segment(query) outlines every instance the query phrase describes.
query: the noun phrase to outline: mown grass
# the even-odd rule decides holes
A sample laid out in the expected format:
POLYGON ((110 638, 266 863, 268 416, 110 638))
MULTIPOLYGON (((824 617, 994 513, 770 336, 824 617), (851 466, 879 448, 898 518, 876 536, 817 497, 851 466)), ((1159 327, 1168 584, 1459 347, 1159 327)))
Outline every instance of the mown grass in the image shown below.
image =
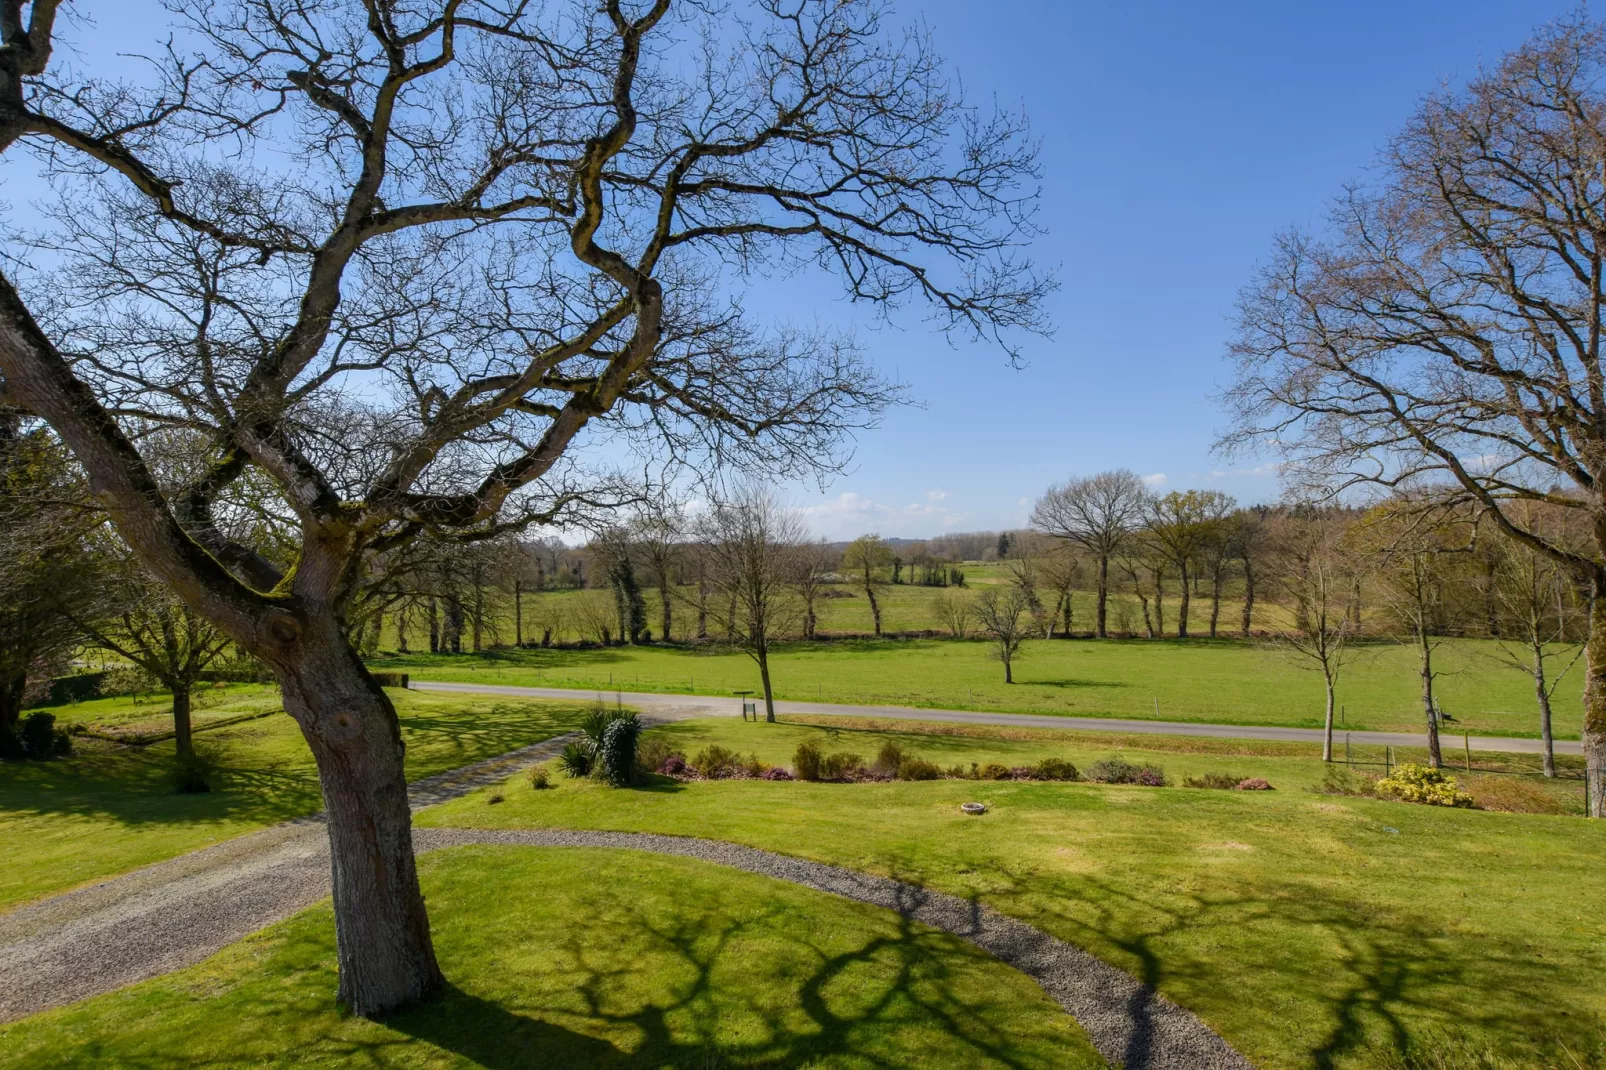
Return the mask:
MULTIPOLYGON (((911 881, 969 898, 1029 921, 1122 967, 1195 1011, 1260 1065, 1275 1067, 1367 1067, 1400 1063, 1451 1041, 1519 1066, 1568 1065, 1562 1050, 1596 1054, 1606 1016, 1606 970, 1605 826, 1572 818, 1440 809, 1301 791, 1297 755, 1168 753, 1162 759, 1169 772, 1226 770, 1265 775, 1284 790, 1257 793, 1069 784, 952 781, 843 785, 748 781, 655 783, 645 790, 614 790, 559 778, 557 789, 538 792, 515 780, 499 790, 507 801, 488 807, 484 792, 424 812, 419 821, 435 825, 573 827, 649 831, 726 839, 911 881), (963 816, 957 805, 972 799, 992 808, 981 819, 963 816)), ((746 729, 743 750, 781 754, 809 731, 834 748, 823 727, 734 723, 654 729, 685 742, 746 729)), ((1041 742, 933 736, 911 748, 923 754, 1027 753, 1041 742)))
MULTIPOLYGON (((206 719, 261 712, 271 715, 197 734, 197 748, 219 767, 213 792, 178 795, 172 782, 172 741, 136 748, 77 737, 75 756, 41 763, 0 763, 0 840, 6 860, 0 867, 0 909, 170 857, 322 808, 313 758, 295 723, 280 711, 275 691, 262 687, 228 688, 227 697, 206 709, 206 719)), ((577 704, 391 691, 401 723, 409 779, 419 779, 567 731, 583 713, 577 704)), ((62 721, 123 727, 161 724, 160 700, 102 699, 52 710, 62 721)))
POLYGON ((1102 1067, 1077 1025, 1025 977, 954 937, 906 922, 893 913, 788 884, 685 859, 590 849, 475 847, 439 852, 421 860, 437 952, 450 985, 442 999, 379 1023, 338 1014, 331 997, 336 983, 333 920, 327 903, 236 944, 198 966, 0 1029, 0 1066, 187 1068, 197 1066, 324 1065, 383 1067, 930 1067, 1102 1067))
MULTIPOLYGON (((781 644, 771 661, 777 697, 805 701, 1320 728, 1324 712, 1321 677, 1272 652, 1235 640, 1029 641, 1015 668, 1015 684, 1007 686, 986 642, 937 640, 854 640, 781 644)), ((652 646, 587 649, 499 649, 476 655, 386 655, 375 666, 405 670, 422 679, 612 690, 728 695, 734 690, 759 688, 757 670, 749 657, 719 645, 652 646)), ((1531 679, 1496 662, 1498 644, 1485 640, 1453 640, 1440 647, 1438 690, 1441 706, 1456 719, 1446 725, 1447 734, 1538 735, 1531 679)), ((1339 692, 1344 728, 1420 732, 1423 728, 1415 655, 1407 647, 1384 643, 1367 646, 1343 674, 1339 692)), ((1554 702, 1558 736, 1576 738, 1581 721, 1581 671, 1563 680, 1554 702)))

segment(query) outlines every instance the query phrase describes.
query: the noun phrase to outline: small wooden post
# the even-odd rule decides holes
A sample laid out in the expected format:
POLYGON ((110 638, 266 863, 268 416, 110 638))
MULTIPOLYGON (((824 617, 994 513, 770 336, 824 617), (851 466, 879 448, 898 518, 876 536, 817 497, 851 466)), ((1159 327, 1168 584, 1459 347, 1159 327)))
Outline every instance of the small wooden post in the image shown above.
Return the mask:
POLYGON ((1391 776, 1392 768, 1392 747, 1386 744, 1385 749, 1385 759, 1386 777, 1391 776))
POLYGON ((1470 754, 1470 749, 1469 732, 1464 731, 1464 748, 1466 769, 1469 774, 1472 770, 1472 762, 1470 754))

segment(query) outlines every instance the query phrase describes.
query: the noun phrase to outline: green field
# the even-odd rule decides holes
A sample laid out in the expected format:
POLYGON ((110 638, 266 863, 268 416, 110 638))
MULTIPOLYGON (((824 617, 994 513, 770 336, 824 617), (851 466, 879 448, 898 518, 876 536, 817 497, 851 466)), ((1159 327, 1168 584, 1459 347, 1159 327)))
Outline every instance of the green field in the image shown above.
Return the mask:
POLYGON ((420 861, 436 948, 451 987, 429 1006, 376 1023, 339 1014, 330 997, 336 983, 332 915, 327 903, 251 937, 194 967, 0 1029, 0 1066, 189 1068, 275 1064, 405 1067, 889 1067, 1093 1068, 1103 1065, 1075 1024, 1028 979, 954 937, 901 921, 895 914, 777 881, 693 861, 621 851, 477 847, 439 852, 420 861))
MULTIPOLYGON (((424 812, 419 823, 444 826, 540 826, 639 830, 727 839, 918 883, 987 904, 1078 944, 1142 978, 1208 1021, 1261 1066, 1302 1068, 1400 1066, 1488 1067, 1571 1066, 1598 1066, 1603 1056, 1606 886, 1597 878, 1606 855, 1606 827, 1570 818, 1449 810, 1300 791, 1318 763, 1280 753, 1259 755, 1154 752, 1173 775, 1191 769, 1267 775, 1284 790, 1258 793, 1070 784, 950 781, 845 785, 723 780, 624 792, 559 778, 557 789, 537 793, 517 779, 499 790, 507 801, 488 807, 484 791, 424 812), (958 813, 960 801, 988 802, 992 812, 977 820, 958 813)), ((722 739, 753 750, 784 754, 801 732, 815 732, 828 750, 841 745, 823 729, 720 722, 659 728, 687 745, 722 739)), ((1042 742, 938 738, 918 744, 904 743, 929 756, 991 753, 1006 761, 1042 751, 1042 742)), ((856 740, 850 749, 873 755, 875 735, 856 740)))
MULTIPOLYGON (((1016 684, 1007 686, 986 642, 888 639, 781 644, 771 662, 777 697, 798 700, 1043 714, 1314 727, 1322 725, 1323 695, 1320 677, 1276 653, 1236 640, 1061 640, 1028 642, 1015 669, 1016 684)), ((716 644, 691 647, 649 645, 583 649, 498 649, 478 655, 386 655, 373 660, 376 667, 408 671, 418 679, 613 690, 723 695, 758 687, 756 667, 746 655, 716 644)), ((1440 705, 1455 718, 1447 732, 1536 737, 1538 731, 1531 679, 1496 662, 1497 643, 1486 640, 1452 640, 1438 650, 1440 705)), ((1344 728, 1421 732, 1423 724, 1413 649, 1391 642, 1362 648, 1339 682, 1344 728)), ((1565 677, 1554 701, 1557 736, 1576 739, 1581 721, 1582 672, 1565 677)))
MULTIPOLYGON (((0 866, 0 909, 193 850, 261 827, 317 811, 322 803, 312 756, 292 719, 280 712, 276 689, 236 686, 209 695, 197 724, 253 713, 269 715, 196 734, 196 748, 216 761, 219 771, 213 792, 178 795, 172 785, 173 745, 170 741, 137 748, 79 737, 74 757, 41 763, 0 763, 0 844, 5 844, 5 865, 0 866)), ((492 756, 565 731, 579 720, 580 709, 566 704, 392 691, 402 726, 408 776, 414 780, 492 756)), ((53 709, 60 722, 155 730, 171 723, 160 700, 102 699, 53 709)))

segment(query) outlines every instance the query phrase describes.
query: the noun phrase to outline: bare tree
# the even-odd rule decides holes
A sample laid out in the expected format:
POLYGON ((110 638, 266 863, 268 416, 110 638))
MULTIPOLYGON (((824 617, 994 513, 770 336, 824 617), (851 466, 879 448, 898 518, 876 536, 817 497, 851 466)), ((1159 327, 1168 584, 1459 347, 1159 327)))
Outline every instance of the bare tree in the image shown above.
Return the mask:
POLYGON ((842 563, 844 569, 853 574, 858 585, 867 598, 872 614, 874 634, 879 637, 882 633, 882 616, 877 594, 878 589, 886 584, 885 570, 891 566, 893 555, 890 549, 878 534, 867 534, 856 539, 845 549, 842 563))
POLYGON ((1110 561, 1131 533, 1143 520, 1150 496, 1142 481, 1128 469, 1118 469, 1052 486, 1035 505, 1031 519, 1033 527, 1047 535, 1073 542, 1087 550, 1097 562, 1096 615, 1096 633, 1099 638, 1108 638, 1107 619, 1108 580, 1110 561))
POLYGON ((1032 231, 1034 149, 1016 116, 966 108, 923 35, 889 36, 877 0, 743 3, 739 12, 667 0, 537 5, 460 0, 409 3, 174 0, 175 28, 158 27, 146 84, 102 84, 93 63, 51 68, 55 0, 0 1, 0 152, 29 138, 64 195, 40 242, 59 274, 0 279, 0 400, 43 416, 70 446, 126 543, 186 603, 271 668, 319 766, 331 842, 341 999, 358 1015, 375 1015, 424 997, 442 984, 414 865, 397 715, 350 644, 344 614, 363 558, 424 532, 478 537, 621 499, 580 462, 585 443, 630 437, 662 462, 802 472, 841 464, 845 439, 897 396, 845 341, 753 324, 731 293, 739 274, 817 264, 871 305, 923 302, 944 328, 995 338, 1038 327, 1045 282, 1017 250, 1032 231), (261 478, 298 535, 286 568, 213 522, 248 476, 261 478), (205 445, 207 463, 170 495, 149 474, 135 425, 179 427, 205 445), (357 397, 350 419, 331 426, 338 399, 357 397))
POLYGON ((754 660, 760 672, 767 722, 776 721, 769 660, 770 648, 775 637, 794 627, 803 612, 795 588, 798 549, 806 541, 806 531, 799 514, 781 504, 771 493, 753 486, 742 487, 728 500, 718 503, 699 518, 698 535, 709 557, 709 575, 716 590, 725 595, 731 609, 726 622, 728 633, 754 660))
POLYGON ((1328 234, 1283 236, 1260 276, 1243 294, 1235 344, 1237 426, 1225 446, 1276 446, 1288 462, 1288 475, 1328 494, 1359 483, 1430 486, 1471 502, 1505 535, 1552 559, 1595 593, 1586 665, 1582 736, 1590 782, 1589 813, 1606 817, 1606 598, 1606 402, 1605 333, 1606 187, 1592 179, 1606 153, 1605 33, 1582 14, 1558 22, 1460 88, 1430 95, 1385 151, 1372 184, 1352 189, 1335 205, 1328 234), (1535 500, 1585 516, 1592 537, 1581 548, 1527 527, 1515 503, 1535 500))
POLYGON ((1006 684, 1013 684, 1012 666, 1026 640, 1034 630, 1028 597, 1020 587, 1012 584, 1006 587, 989 586, 978 594, 972 604, 977 621, 992 641, 994 658, 1003 664, 1006 684))
MULTIPOLYGON (((1588 606, 1580 606, 1573 577, 1552 558, 1525 544, 1500 538, 1489 540, 1489 556, 1495 561, 1494 594, 1507 626, 1498 629, 1500 662, 1529 675, 1533 682, 1543 746, 1543 772, 1548 778, 1556 775, 1552 718, 1553 694, 1582 655, 1589 618, 1588 606), (1559 672, 1551 669, 1551 662, 1561 663, 1559 672)), ((1542 504, 1529 502, 1514 507, 1525 528, 1544 531, 1548 540, 1562 541, 1564 534, 1556 529, 1565 518, 1542 504)))
POLYGON ((119 655, 145 671, 170 692, 176 750, 181 754, 193 754, 192 701, 194 686, 231 643, 227 636, 177 598, 164 586, 145 573, 141 566, 118 551, 109 551, 117 557, 105 568, 105 605, 113 611, 103 616, 92 616, 79 622, 87 639, 95 645, 119 655))
POLYGON ((666 643, 673 641, 673 608, 675 571, 682 555, 682 538, 687 524, 677 508, 661 508, 640 518, 635 525, 634 540, 646 567, 651 574, 659 593, 661 640, 666 643))
POLYGON ((1321 672, 1325 689, 1323 762, 1332 762, 1337 684, 1357 632, 1348 614, 1354 572, 1352 556, 1344 546, 1345 524, 1308 506, 1281 520, 1278 526, 1271 560, 1274 577, 1291 610, 1293 627, 1280 630, 1271 644, 1297 663, 1321 672))
MULTIPOLYGON (((1233 499, 1221 492, 1190 490, 1185 492, 1172 492, 1149 501, 1144 526, 1145 539, 1176 568, 1180 583, 1177 638, 1188 638, 1192 588, 1190 568, 1200 554, 1216 537, 1222 523, 1234 507, 1233 499)), ((1160 596, 1157 580, 1156 592, 1157 602, 1160 596)))
POLYGON ((812 640, 817 637, 819 603, 824 596, 838 558, 822 539, 800 545, 795 556, 795 586, 803 606, 802 633, 804 639, 812 640))
POLYGON ((934 602, 934 614, 938 622, 949 631, 952 637, 959 640, 965 639, 973 613, 971 596, 957 589, 950 588, 943 591, 934 602))

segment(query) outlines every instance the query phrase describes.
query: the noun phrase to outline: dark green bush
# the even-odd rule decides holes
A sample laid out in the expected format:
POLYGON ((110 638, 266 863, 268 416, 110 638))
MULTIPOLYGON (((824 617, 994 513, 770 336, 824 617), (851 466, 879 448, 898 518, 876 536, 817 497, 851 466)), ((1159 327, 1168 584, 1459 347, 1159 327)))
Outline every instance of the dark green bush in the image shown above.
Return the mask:
POLYGON ((1012 775, 1009 767, 999 762, 990 762, 981 766, 977 774, 980 779, 993 780, 1002 780, 1009 779, 1012 775))
POLYGON ((668 741, 660 736, 645 736, 638 742, 637 755, 637 766, 640 771, 648 773, 657 773, 666 760, 676 752, 668 741))
POLYGON ((605 728, 602 743, 597 753, 595 769, 604 781, 614 787, 624 787, 634 783, 635 775, 637 742, 641 731, 640 720, 633 712, 612 718, 605 728))
POLYGON ((916 756, 910 755, 902 757, 898 767, 897 777, 901 780, 912 781, 924 781, 940 779, 942 775, 941 769, 934 763, 916 756))
POLYGON ((587 743, 583 741, 572 741, 564 746, 557 759, 560 766, 566 774, 572 778, 582 778, 590 773, 593 761, 593 755, 587 743))
POLYGON ((818 746, 810 740, 800 743, 794 753, 793 764, 794 773, 798 779, 808 781, 817 781, 821 779, 823 756, 818 746))
POLYGON ((52 757, 70 754, 72 743, 66 732, 55 728, 55 715, 42 711, 36 711, 23 718, 19 725, 18 738, 23 756, 33 760, 45 760, 52 757))
POLYGON ((1034 770, 1035 775, 1040 779, 1058 781, 1076 781, 1079 777, 1079 773, 1074 764, 1067 760, 1052 757, 1044 759, 1038 763, 1034 770))
POLYGON ((1095 782, 1114 784, 1133 784, 1157 787, 1166 786, 1167 781, 1161 768, 1153 765, 1136 765, 1117 756, 1092 763, 1087 772, 1087 779, 1095 782))
POLYGON ((903 753, 898 745, 889 740, 881 745, 871 770, 879 775, 896 777, 903 758, 903 753))

